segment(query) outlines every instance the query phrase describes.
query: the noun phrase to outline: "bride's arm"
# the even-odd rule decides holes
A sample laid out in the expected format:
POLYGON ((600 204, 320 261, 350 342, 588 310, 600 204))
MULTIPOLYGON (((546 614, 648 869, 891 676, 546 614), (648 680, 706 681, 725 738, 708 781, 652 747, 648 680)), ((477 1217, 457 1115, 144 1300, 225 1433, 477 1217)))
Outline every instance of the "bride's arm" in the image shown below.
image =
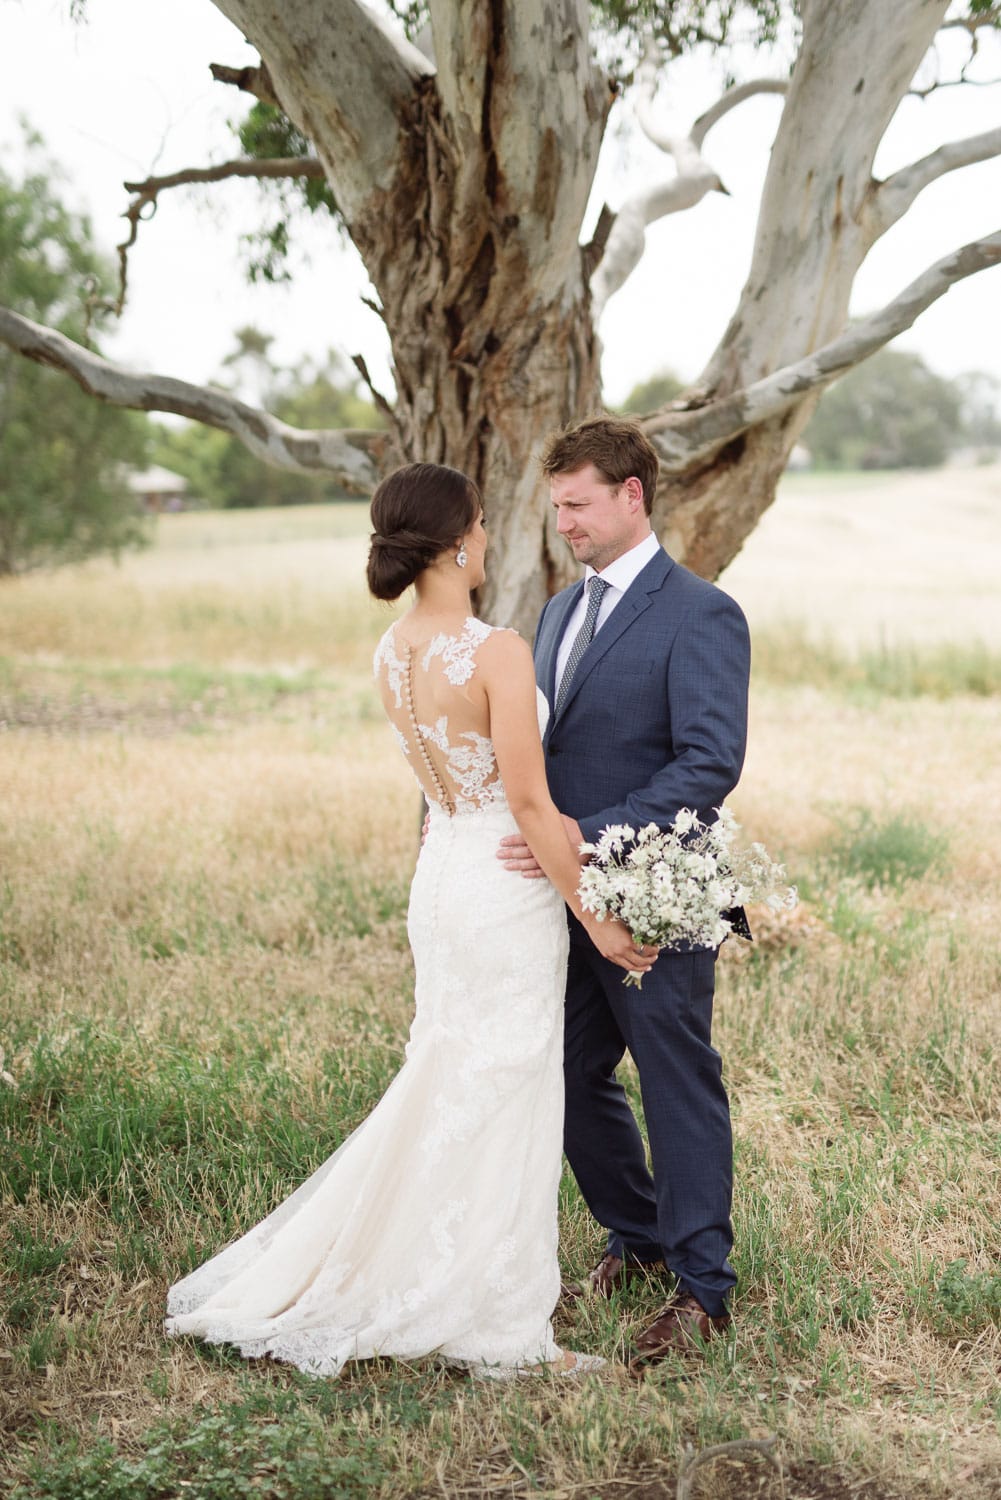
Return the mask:
POLYGON ((563 820, 549 794, 537 718, 535 674, 530 651, 525 642, 512 632, 498 632, 479 650, 477 677, 487 696, 490 718, 490 734, 508 803, 521 833, 540 866, 603 955, 623 968, 646 972, 657 956, 653 947, 639 953, 627 928, 621 923, 608 920, 601 922, 582 909, 577 891, 580 878, 580 863, 568 840, 563 820))

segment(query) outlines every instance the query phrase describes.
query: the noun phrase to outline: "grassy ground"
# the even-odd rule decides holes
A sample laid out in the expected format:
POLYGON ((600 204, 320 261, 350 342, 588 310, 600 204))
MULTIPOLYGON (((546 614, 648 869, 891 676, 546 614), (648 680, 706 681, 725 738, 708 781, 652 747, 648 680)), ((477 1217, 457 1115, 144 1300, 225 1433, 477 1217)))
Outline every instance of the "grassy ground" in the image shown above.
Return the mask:
MULTIPOLYGON (((723 956, 717 1023, 736 1131, 737 1331, 695 1365, 666 1365, 637 1385, 613 1361, 658 1304, 657 1288, 559 1316, 562 1342, 612 1356, 608 1372, 575 1386, 547 1380, 485 1390, 433 1365, 374 1364, 327 1383, 160 1336, 165 1286, 278 1201, 364 1116, 398 1068, 413 995, 403 916, 416 834, 416 799, 368 688, 368 656, 387 615, 361 596, 362 508, 162 518, 157 549, 115 570, 103 564, 16 582, 0 591, 0 1003, 1 1085, 0 1475, 20 1500, 41 1500, 523 1494, 644 1498, 670 1493, 685 1446, 776 1434, 785 1477, 756 1454, 706 1465, 697 1484, 704 1496, 995 1496, 1001 1483, 999 1168, 996 1066, 1001 970, 1001 633, 988 610, 982 631, 907 634, 908 612, 927 564, 889 567, 881 606, 894 628, 839 634, 823 520, 811 532, 802 507, 818 499, 800 481, 727 579, 751 613, 758 645, 748 765, 733 803, 748 832, 782 854, 807 899, 792 918, 759 922, 759 944, 723 956)), ((848 516, 923 512, 903 480, 869 488, 837 483, 848 516)), ((562 1251, 568 1271, 587 1267, 601 1244, 568 1179, 564 1184, 562 1251)), ((963 592, 957 552, 939 560, 939 585, 963 592)))

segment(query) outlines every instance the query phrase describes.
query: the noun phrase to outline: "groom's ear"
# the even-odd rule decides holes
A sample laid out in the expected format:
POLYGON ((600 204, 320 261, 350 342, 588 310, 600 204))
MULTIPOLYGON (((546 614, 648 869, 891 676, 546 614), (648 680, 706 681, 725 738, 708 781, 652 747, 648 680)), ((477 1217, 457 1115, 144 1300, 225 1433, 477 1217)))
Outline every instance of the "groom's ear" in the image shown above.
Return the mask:
POLYGON ((630 511, 635 511, 639 508, 644 506, 644 494, 642 482, 635 476, 630 476, 622 483, 622 488, 626 495, 630 511))

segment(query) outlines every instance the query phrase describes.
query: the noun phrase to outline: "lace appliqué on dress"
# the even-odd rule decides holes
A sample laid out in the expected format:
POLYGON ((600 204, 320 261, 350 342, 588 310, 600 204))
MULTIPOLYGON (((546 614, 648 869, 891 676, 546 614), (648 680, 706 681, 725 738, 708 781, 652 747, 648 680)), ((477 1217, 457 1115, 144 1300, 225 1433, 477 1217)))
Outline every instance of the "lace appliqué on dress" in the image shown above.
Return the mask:
POLYGON ((433 726, 422 724, 418 725, 419 730, 425 739, 447 754, 450 748, 447 736, 448 717, 442 714, 433 726))
POLYGON ((386 667, 388 685, 397 707, 402 707, 402 687, 407 671, 407 663, 396 654, 393 629, 391 626, 381 638, 375 650, 373 661, 373 676, 378 677, 380 666, 384 663, 386 667))
POLYGON ((445 678, 451 687, 465 687, 475 672, 477 648, 498 628, 469 616, 459 635, 437 634, 422 651, 419 665, 409 645, 401 656, 396 644, 393 626, 388 629, 376 649, 373 666, 376 678, 384 666, 387 686, 397 709, 403 710, 414 740, 408 740, 406 726, 393 723, 394 732, 419 781, 414 749, 426 769, 434 800, 451 815, 506 807, 506 800, 491 739, 475 730, 460 730, 454 743, 449 737, 449 715, 440 713, 432 724, 420 722, 414 709, 414 667, 427 674, 436 658, 441 660, 445 678), (429 745, 438 750, 444 759, 444 780, 430 755, 429 745))
POLYGON ((462 734, 461 739, 471 742, 469 746, 448 746, 448 771, 460 789, 460 796, 456 798, 456 811, 467 812, 490 806, 506 805, 504 790, 498 774, 496 758, 491 740, 471 730, 462 734))
POLYGON ((434 637, 427 648, 422 663, 423 670, 427 671, 433 658, 438 655, 442 655, 447 681, 454 686, 462 686, 471 678, 475 669, 474 655, 477 648, 497 627, 493 627, 473 617, 468 617, 460 637, 441 634, 434 637))

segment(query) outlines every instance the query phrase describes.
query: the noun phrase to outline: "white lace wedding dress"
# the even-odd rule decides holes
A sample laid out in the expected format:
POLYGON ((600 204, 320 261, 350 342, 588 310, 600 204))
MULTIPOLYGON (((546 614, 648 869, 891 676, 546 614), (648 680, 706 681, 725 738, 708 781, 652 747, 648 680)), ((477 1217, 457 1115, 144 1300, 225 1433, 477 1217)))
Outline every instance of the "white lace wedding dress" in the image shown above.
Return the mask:
POLYGON ((560 1358, 549 1319, 558 1296, 557 1193, 562 1147, 562 1017, 568 940, 563 902, 548 880, 524 880, 504 869, 495 856, 499 838, 515 831, 483 717, 468 692, 479 648, 493 629, 470 617, 460 636, 437 635, 412 652, 390 627, 375 653, 376 678, 402 747, 430 801, 430 826, 412 884, 407 928, 416 966, 416 1009, 402 1069, 369 1116, 325 1163, 267 1219, 170 1289, 166 1331, 234 1344, 247 1357, 270 1355, 315 1375, 334 1376, 348 1360, 384 1355, 407 1359, 434 1353, 490 1375, 560 1358))

